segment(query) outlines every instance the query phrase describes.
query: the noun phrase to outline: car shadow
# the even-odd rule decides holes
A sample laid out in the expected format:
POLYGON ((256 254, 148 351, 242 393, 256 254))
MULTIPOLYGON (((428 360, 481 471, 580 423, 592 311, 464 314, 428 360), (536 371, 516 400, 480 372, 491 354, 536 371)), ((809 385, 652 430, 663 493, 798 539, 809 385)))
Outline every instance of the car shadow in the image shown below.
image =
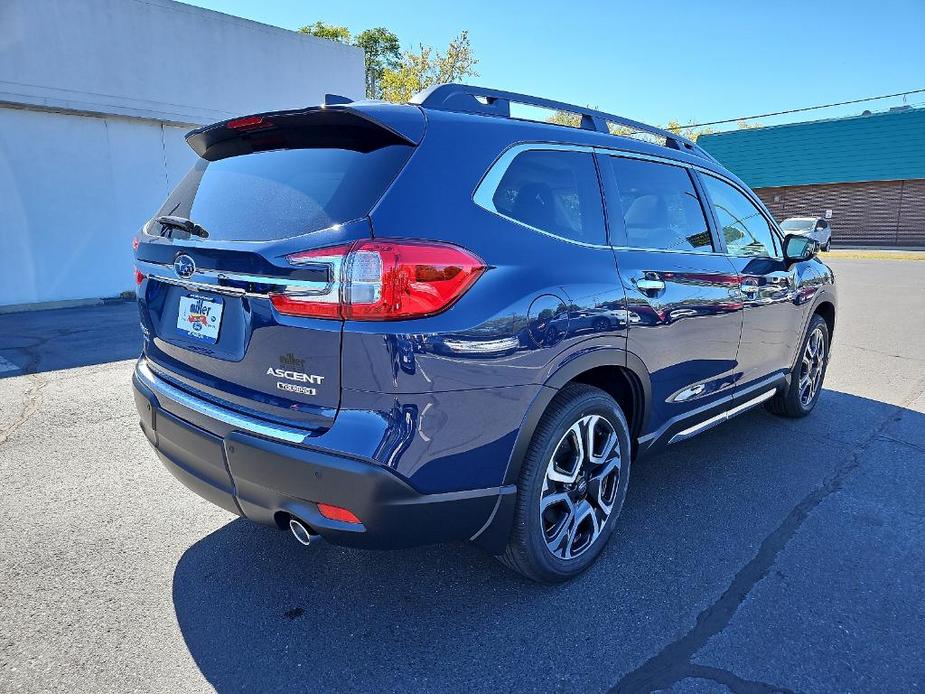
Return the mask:
POLYGON ((628 497, 615 535, 598 562, 578 579, 564 585, 544 586, 525 581, 477 549, 462 543, 390 552, 351 550, 324 544, 303 549, 287 534, 240 519, 204 537, 184 553, 174 572, 173 599, 177 620, 188 649, 203 675, 217 691, 471 689, 603 690, 689 629, 703 609, 716 600, 739 569, 755 556, 756 548, 807 494, 821 485, 862 442, 895 426, 905 431, 925 431, 923 414, 827 389, 811 418, 784 421, 759 409, 634 466, 628 497))
POLYGON ((142 342, 136 301, 113 300, 100 305, 0 314, 0 378, 100 364, 136 358, 140 354, 142 342))

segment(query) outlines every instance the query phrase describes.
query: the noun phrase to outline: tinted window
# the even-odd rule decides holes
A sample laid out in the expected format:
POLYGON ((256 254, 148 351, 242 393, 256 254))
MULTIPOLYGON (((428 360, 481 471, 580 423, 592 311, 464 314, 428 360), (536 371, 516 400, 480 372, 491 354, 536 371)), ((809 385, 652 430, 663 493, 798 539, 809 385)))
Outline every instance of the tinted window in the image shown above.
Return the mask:
POLYGON ((366 152, 335 148, 282 149, 236 156, 211 162, 200 159, 171 195, 159 213, 188 217, 205 228, 213 240, 268 240, 289 237, 321 229, 366 215, 408 158, 412 148, 404 145, 389 145, 366 152))
POLYGON ((621 157, 605 157, 604 161, 611 167, 617 187, 626 230, 626 245, 637 248, 709 252, 713 251, 712 240, 703 210, 688 171, 680 167, 621 157))
POLYGON ((517 156, 507 169, 492 197, 493 206, 499 213, 535 228, 569 239, 586 243, 601 244, 606 243, 601 195, 596 170, 590 153, 546 150, 526 151, 517 156))
POLYGON ((745 195, 732 186, 709 175, 703 177, 704 185, 712 202, 730 254, 740 256, 758 256, 779 257, 778 245, 771 227, 759 210, 745 195))

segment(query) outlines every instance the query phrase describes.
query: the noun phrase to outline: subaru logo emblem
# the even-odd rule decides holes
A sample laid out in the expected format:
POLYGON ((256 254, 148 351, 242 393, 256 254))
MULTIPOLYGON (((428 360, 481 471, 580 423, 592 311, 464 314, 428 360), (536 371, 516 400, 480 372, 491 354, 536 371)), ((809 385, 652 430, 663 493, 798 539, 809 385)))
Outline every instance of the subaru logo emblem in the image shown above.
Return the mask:
POLYGON ((196 267, 194 260, 189 255, 181 254, 175 259, 174 266, 175 271, 178 277, 183 278, 189 278, 194 274, 196 267))

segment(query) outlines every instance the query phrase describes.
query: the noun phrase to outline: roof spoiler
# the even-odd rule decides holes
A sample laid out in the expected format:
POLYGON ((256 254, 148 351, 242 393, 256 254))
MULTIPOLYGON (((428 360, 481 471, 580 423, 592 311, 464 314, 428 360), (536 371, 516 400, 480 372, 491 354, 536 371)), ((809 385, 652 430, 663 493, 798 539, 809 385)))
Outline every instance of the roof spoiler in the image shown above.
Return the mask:
POLYGON ((374 102, 352 102, 341 96, 328 94, 323 105, 296 109, 266 112, 237 117, 201 127, 186 134, 186 141, 196 154, 208 160, 215 160, 246 153, 286 147, 339 146, 365 151, 392 144, 417 145, 424 135, 424 117, 417 107, 387 105, 374 102))

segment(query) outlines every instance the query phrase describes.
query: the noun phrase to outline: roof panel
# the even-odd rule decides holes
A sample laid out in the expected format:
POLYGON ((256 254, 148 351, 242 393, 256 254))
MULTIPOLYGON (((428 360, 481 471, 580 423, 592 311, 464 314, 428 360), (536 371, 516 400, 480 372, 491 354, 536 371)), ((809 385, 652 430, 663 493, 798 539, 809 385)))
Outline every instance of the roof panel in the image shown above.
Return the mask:
POLYGON ((741 130, 702 136, 696 142, 753 188, 828 183, 912 179, 925 179, 925 108, 741 130))

